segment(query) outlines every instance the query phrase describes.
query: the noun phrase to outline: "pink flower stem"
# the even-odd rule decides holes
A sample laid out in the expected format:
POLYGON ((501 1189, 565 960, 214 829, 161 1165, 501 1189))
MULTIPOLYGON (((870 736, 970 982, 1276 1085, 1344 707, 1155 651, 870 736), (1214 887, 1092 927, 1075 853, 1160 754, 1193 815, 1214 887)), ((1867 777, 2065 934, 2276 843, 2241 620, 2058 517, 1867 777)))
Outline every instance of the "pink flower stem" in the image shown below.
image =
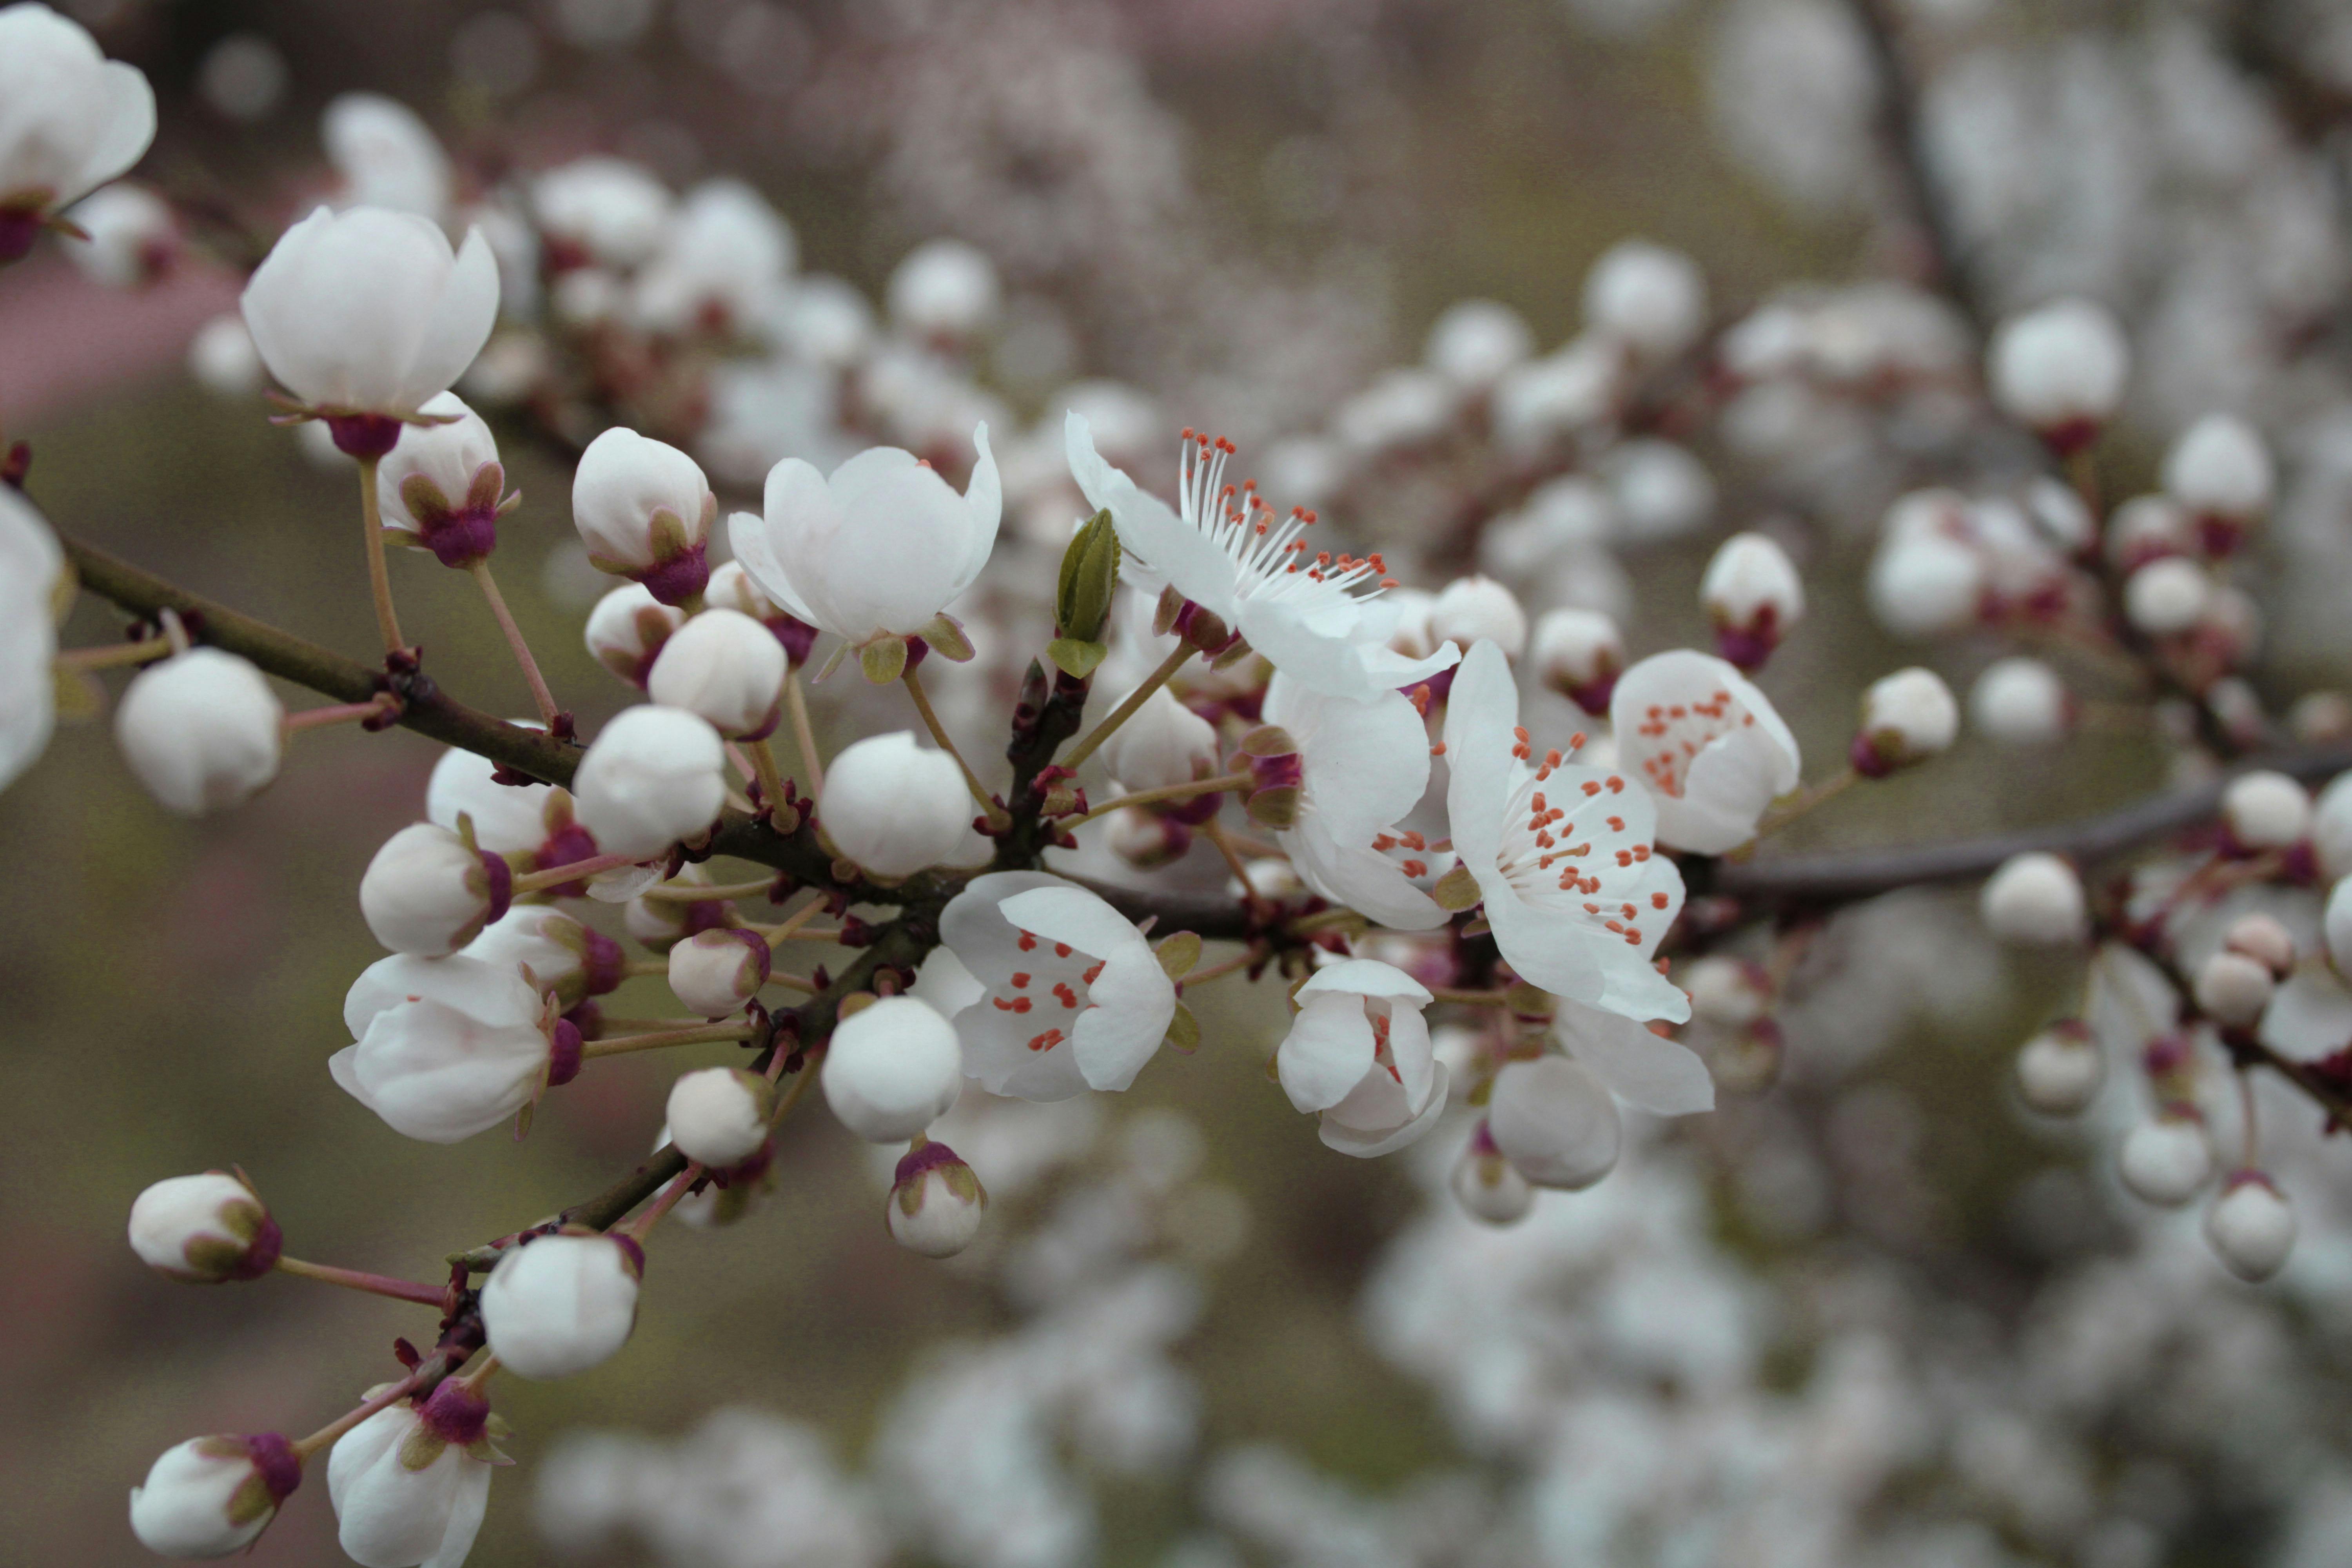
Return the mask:
POLYGON ((378 500, 377 485, 379 459, 372 457, 359 458, 357 464, 362 495, 363 531, 375 614, 388 655, 402 654, 407 646, 401 633, 392 596, 378 500))
POLYGON ((628 856, 604 855, 519 876, 513 879, 510 894, 517 895, 559 886, 600 873, 635 865, 636 861, 628 856))
POLYGON ((1071 751, 1056 761, 1058 765, 1074 773, 1114 731, 1144 705, 1147 700, 1194 656, 1197 651, 1187 643, 1182 643, 1097 727, 1076 744, 1071 751))
POLYGON ((642 1215, 624 1232, 642 1246, 656 1226, 687 1194, 692 1186, 705 1173, 706 1167, 701 1163, 690 1163, 668 1184, 642 1215))
POLYGON ((750 1039, 755 1029, 750 1023, 719 1024, 586 1042, 582 1048, 583 1060, 603 1057, 675 1046, 750 1039))
POLYGON ((282 722, 282 730, 289 734, 346 722, 362 721, 400 710, 399 700, 387 691, 363 702, 325 706, 301 710, 287 715, 282 722))
POLYGON ((495 582, 486 556, 474 561, 467 568, 478 585, 514 654, 540 710, 541 720, 551 731, 560 710, 536 661, 495 582))
POLYGON ((298 1458, 305 1461, 320 1448, 327 1447, 357 1426, 407 1396, 425 1380, 433 1363, 429 1361, 404 1379, 387 1387, 310 1436, 289 1445, 298 1458))
POLYGON ((440 1309, 447 1306, 447 1289, 385 1276, 310 1262, 281 1255, 274 1265, 278 1271, 345 1288, 440 1309))

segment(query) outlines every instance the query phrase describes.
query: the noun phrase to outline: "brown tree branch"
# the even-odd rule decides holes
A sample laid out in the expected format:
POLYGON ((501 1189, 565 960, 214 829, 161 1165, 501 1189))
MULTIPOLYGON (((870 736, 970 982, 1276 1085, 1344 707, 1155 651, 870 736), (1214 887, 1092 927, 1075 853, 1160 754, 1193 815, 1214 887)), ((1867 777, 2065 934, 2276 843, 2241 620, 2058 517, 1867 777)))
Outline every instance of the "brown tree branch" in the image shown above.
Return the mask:
POLYGON ((1886 0, 1848 0, 1878 77, 1877 127, 1906 202, 1930 251, 1932 283, 1964 314, 1980 339, 1990 325, 1990 303, 1959 234, 1948 194, 1935 166, 1921 112, 1916 77, 1905 57, 1898 22, 1886 0))

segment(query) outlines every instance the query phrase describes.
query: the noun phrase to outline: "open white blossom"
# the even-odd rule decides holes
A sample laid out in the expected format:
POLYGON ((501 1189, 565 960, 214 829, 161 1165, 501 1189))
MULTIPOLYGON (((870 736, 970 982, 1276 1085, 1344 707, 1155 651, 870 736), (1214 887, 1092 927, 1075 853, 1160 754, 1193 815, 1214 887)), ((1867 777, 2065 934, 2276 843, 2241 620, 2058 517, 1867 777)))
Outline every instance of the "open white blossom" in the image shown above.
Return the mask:
POLYGON ((43 224, 100 185, 123 174, 144 154, 156 131, 155 96, 143 74, 127 63, 107 60, 89 30, 40 3, 21 3, 0 7, 0 264, 24 256, 43 224))
POLYGON ((1412 1143, 1429 1131, 1446 1104, 1448 1072, 1433 1057, 1430 1033, 1421 1010, 1433 999, 1427 989, 1391 964, 1357 958, 1327 965, 1308 979, 1296 995, 1299 1009, 1275 1058, 1279 1080, 1295 1109, 1319 1114, 1322 1142, 1342 1153, 1374 1158, 1412 1143))
POLYGON ((364 1568, 462 1568, 486 1514, 492 1468, 505 1462, 488 1439, 487 1404, 454 1379, 445 1384, 422 1407, 397 1402, 365 1420, 337 1440, 329 1457, 326 1478, 343 1552, 364 1568))
POLYGON ((1765 808, 1800 782, 1800 758, 1795 740, 1768 699, 1727 661, 1690 650, 1675 650, 1641 660, 1619 679, 1609 709, 1621 758, 1637 773, 1655 801, 1658 841, 1675 848, 1720 855, 1751 839, 1765 808))
POLYGON ((1263 711, 1266 721, 1286 731, 1297 743, 1300 790, 1296 818, 1276 836, 1301 879, 1320 895, 1395 930, 1420 931, 1444 924, 1446 915, 1423 887, 1450 868, 1450 857, 1429 849, 1423 835, 1396 826, 1422 800, 1432 767, 1424 721, 1411 701, 1393 691, 1362 702, 1323 696, 1277 672, 1267 688, 1263 711))
POLYGON ((404 1136, 433 1142, 457 1142, 511 1119, 551 1080, 567 1077, 578 1068, 578 1036, 570 1025, 551 1021, 551 1008, 519 972, 460 955, 433 959, 396 953, 364 971, 347 995, 343 1018, 355 1041, 332 1056, 328 1065, 336 1083, 404 1136), (570 1060, 557 1060, 559 1044, 569 1040, 570 1060))

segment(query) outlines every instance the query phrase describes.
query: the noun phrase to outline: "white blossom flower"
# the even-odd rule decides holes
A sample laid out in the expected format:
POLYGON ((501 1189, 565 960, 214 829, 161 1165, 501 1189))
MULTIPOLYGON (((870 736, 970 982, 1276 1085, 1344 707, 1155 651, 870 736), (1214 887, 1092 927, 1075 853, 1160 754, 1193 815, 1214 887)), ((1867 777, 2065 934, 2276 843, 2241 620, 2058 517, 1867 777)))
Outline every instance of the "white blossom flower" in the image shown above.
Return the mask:
POLYGON ((601 1234, 563 1232, 534 1237, 503 1256, 480 1289, 480 1311, 490 1351, 507 1369, 526 1379, 554 1379, 585 1371, 609 1359, 625 1344, 635 1326, 644 1262, 642 1250, 633 1238, 601 1234))
POLYGON ((599 434, 583 454, 574 473, 572 497, 573 521, 595 567, 638 582, 665 605, 686 605, 701 594, 709 582, 708 535, 717 515, 717 500, 699 465, 680 449, 619 426, 599 434))
POLYGON ((1717 632, 1718 649, 1727 660, 1746 670, 1759 668, 1804 614, 1805 601, 1802 581, 1785 549, 1768 534, 1746 531, 1727 539, 1710 560, 1700 584, 1701 603, 1717 632))
POLYGON ((2323 939, 2330 960, 2340 975, 2352 975, 2352 875, 2335 882, 2324 907, 2323 921, 2323 939))
POLYGON ((461 567, 488 557, 495 549, 497 523, 504 498, 504 473, 494 437, 486 421, 454 394, 445 392, 425 402, 419 412, 448 422, 404 426, 394 448, 380 460, 376 479, 380 511, 389 542, 429 550, 444 566, 461 567))
POLYGON ((947 753, 920 747, 910 731, 868 736, 845 748, 826 769, 817 811, 818 823, 839 852, 876 876, 903 878, 940 862, 958 847, 976 810, 956 760, 947 753))
POLYGON ((301 1465, 286 1438, 274 1433, 251 1436, 223 1435, 191 1439, 168 1449, 153 1462, 143 1484, 130 1490, 130 1520, 140 1543, 161 1555, 185 1560, 223 1558, 247 1548, 272 1521, 279 1505, 299 1484, 301 1465))
POLYGON ((782 689, 788 669, 785 649, 767 627, 751 616, 732 609, 712 607, 691 617, 665 641, 647 678, 646 690, 655 702, 697 714, 726 738, 758 740, 772 732, 778 720, 782 689))
POLYGON ((980 249, 961 240, 940 237, 919 246, 899 261, 887 283, 886 297, 891 319, 900 329, 919 338, 960 341, 982 331, 994 321, 1000 307, 1000 289, 994 266, 980 249))
POLYGON ((532 204, 541 226, 560 247, 559 265, 574 266, 591 259, 608 267, 628 268, 647 258, 661 243, 671 221, 672 196, 660 181, 638 165, 612 157, 586 157, 541 174, 532 187, 532 204))
POLYGON ((1376 596, 1352 591, 1369 582, 1390 585, 1381 556, 1323 558, 1308 552, 1306 533, 1313 516, 1301 510, 1277 520, 1249 488, 1229 496, 1223 478, 1231 446, 1190 434, 1183 443, 1178 510, 1147 494, 1097 454, 1087 421, 1074 411, 1066 420, 1066 447, 1072 472, 1089 505, 1110 511, 1121 543, 1199 611, 1214 616, 1282 671, 1310 689, 1333 696, 1365 699, 1413 685, 1455 664, 1459 651, 1450 646, 1420 660, 1399 656, 1386 646, 1399 613, 1376 596))
POLYGON ((1286 731, 1298 749, 1299 795, 1294 823, 1276 836, 1301 879, 1321 896, 1397 930, 1429 930, 1444 923, 1446 913, 1420 885, 1450 868, 1447 857, 1429 849, 1423 835, 1396 826, 1420 803, 1432 768, 1424 721, 1411 701, 1394 691, 1361 701, 1323 696, 1277 672, 1267 688, 1262 712, 1267 723, 1286 731))
POLYGON ((331 100, 320 118, 320 136, 327 156, 343 180, 345 205, 371 206, 411 213, 439 223, 448 208, 453 180, 448 157, 436 137, 415 112, 395 100, 373 92, 346 92, 331 100))
POLYGON ((1683 882, 1672 858, 1654 852, 1652 834, 1657 813, 1649 792, 1617 773, 1566 761, 1554 752, 1537 763, 1517 717, 1517 693, 1501 649, 1481 643, 1464 659, 1449 696, 1444 743, 1450 770, 1446 807, 1455 851, 1477 881, 1488 923, 1503 956, 1524 979, 1558 995, 1637 1019, 1688 1017, 1688 1000, 1651 965, 1652 955, 1683 905, 1683 882))
POLYGON ((64 249, 69 259, 92 281, 108 288, 126 289, 153 282, 170 269, 180 250, 179 230, 169 205, 146 188, 125 181, 101 187, 71 208, 67 220, 82 233, 80 237, 68 236, 64 249))
POLYGON ((256 1279, 273 1268, 283 1243, 279 1228, 256 1194, 239 1177, 215 1171, 165 1179, 146 1187, 133 1203, 127 1230, 133 1251, 150 1267, 185 1282, 212 1283, 256 1279))
POLYGON ((1524 318, 1511 308, 1490 300, 1464 300, 1448 306, 1433 322, 1424 343, 1423 363, 1459 387, 1477 392, 1491 389, 1506 374, 1528 359, 1534 350, 1534 336, 1524 318))
POLYGON ((265 369, 240 313, 230 311, 215 316, 201 326, 191 340, 186 357, 187 370, 196 382, 216 396, 243 398, 258 392, 264 384, 265 369))
POLYGON ((886 1223, 894 1240, 922 1257, 942 1258, 961 1253, 976 1237, 986 1208, 987 1194, 970 1166, 943 1142, 921 1142, 897 1163, 891 1194, 886 1203, 886 1223))
POLYGON ((599 662, 624 680, 643 689, 663 647, 688 618, 686 611, 662 603, 643 584, 634 583, 605 594, 589 613, 584 632, 585 647, 599 662))
POLYGON ((457 833, 427 822, 404 828, 380 847, 359 887, 362 911, 377 941, 397 952, 431 957, 450 954, 472 941, 487 924, 507 913, 513 873, 504 858, 469 847, 457 833))
POLYGON ((1767 806, 1799 783, 1801 761, 1795 739, 1764 694, 1726 661, 1691 650, 1675 650, 1646 658, 1621 676, 1612 696, 1610 713, 1621 759, 1635 769, 1655 800, 1657 840, 1669 847, 1707 854, 1720 854, 1750 840, 1767 806))
POLYGON ((2294 1211, 2270 1177, 2255 1171, 2235 1173, 2225 1184, 2223 1193, 2207 1211, 2203 1227, 2210 1245, 2231 1273, 2249 1282, 2261 1282, 2275 1275, 2290 1258, 2298 1231, 2294 1211))
POLYGON ((1213 775, 1222 758, 1215 729, 1161 686, 1102 745, 1099 752, 1112 779, 1129 791, 1141 791, 1195 782, 1213 775))
POLYGON ((1554 1019, 1553 1035, 1575 1060, 1617 1097, 1660 1116, 1679 1116, 1713 1110, 1716 1086, 1703 1060, 1688 1047, 1619 1013, 1563 1000, 1554 1019))
POLYGON ((1088 1088, 1118 1091, 1129 1086, 1167 1034, 1177 1005, 1174 985, 1139 931, 1101 898, 1045 873, 1015 871, 978 876, 950 902, 941 915, 941 938, 987 993, 957 1014, 955 1023, 966 1053, 966 1072, 991 1092, 1034 1100, 1065 1100, 1088 1088))
POLYGON ((2226 1027, 2248 1027, 2260 1018, 2275 992, 2275 981, 2270 968, 2260 960, 2225 949, 2210 954, 2195 973, 2192 992, 2199 1007, 2214 1022, 2226 1027))
POLYGON ((2126 581, 2124 595, 2125 615, 2135 629, 2152 637, 2176 637, 2191 631, 2205 616, 2215 594, 2215 585, 2204 567, 2183 556, 2162 556, 2137 568, 2126 581))
POLYGON ((1516 659, 1526 647, 1528 632, 1528 618, 1514 595, 1501 584, 1483 575, 1457 578, 1438 594, 1428 608, 1427 624, 1429 640, 1465 647, 1479 640, 1494 640, 1508 658, 1516 659))
POLYGON ((2212 519, 2227 524, 2242 524, 2262 516, 2272 501, 2275 482, 2272 458, 2259 434, 2240 418, 2218 414, 2200 418, 2178 438, 2166 457, 2163 471, 2166 490, 2195 517, 2212 519))
POLYGON ((1545 612, 1534 625, 1531 654, 1537 674, 1544 682, 1591 713, 1604 712, 1626 661, 1622 633, 1613 618, 1597 610, 1556 609, 1545 612))
POLYGON ((1921 531, 1890 535, 1874 557, 1867 580, 1866 595, 1874 617, 1894 636, 1918 641, 1964 629, 1977 622, 1986 595, 1986 571, 1981 558, 1964 542, 1943 533, 1921 531))
POLYGON ((2089 1106, 2105 1079, 2105 1058, 2096 1040, 2080 1021, 2068 1020, 2036 1034, 2019 1053, 2016 1076, 2021 1097, 2032 1109, 2045 1115, 2063 1116, 2077 1114, 2089 1106))
POLYGON ((2055 855, 2036 851, 2013 856, 1998 868, 1981 890, 1979 907, 1986 926, 1998 940, 2023 946, 2063 946, 2080 942, 2087 930, 2086 897, 2079 876, 2071 865, 2055 855))
POLYGON ((762 935, 748 930, 715 929, 698 932, 672 944, 667 954, 667 984, 688 1010, 715 1019, 740 1012, 767 981, 772 968, 772 950, 762 935))
POLYGON ((1864 695, 1860 727, 1852 752, 1853 764, 1864 777, 1876 777, 1941 753, 1958 738, 1959 708, 1948 685, 1931 670, 1913 666, 1874 681, 1864 695))
POLYGON ((2254 770, 2231 780, 2221 797, 2221 814, 2232 837, 2240 847, 2252 850, 2288 848, 2311 836, 2315 809, 2308 791, 2294 778, 2273 770, 2254 770))
POLYGON ((787 458, 768 473, 761 515, 737 512, 730 519, 730 537, 737 558, 763 594, 788 613, 856 647, 885 636, 919 636, 974 582, 992 553, 1001 517, 1003 491, 984 423, 972 432, 977 458, 966 492, 960 496, 929 464, 897 447, 870 447, 824 475, 805 460, 787 458))
POLYGON ((375 1414, 339 1438, 329 1456, 328 1488, 339 1522, 339 1543, 347 1556, 366 1568, 462 1568, 486 1512, 492 1468, 508 1461, 490 1446, 487 1403, 457 1379, 445 1381, 421 1408, 403 1401, 375 1414))
POLYGON ((1534 1187, 1496 1148, 1486 1121, 1482 1117, 1450 1175, 1449 1187, 1466 1213, 1486 1224, 1499 1226, 1512 1225, 1526 1216, 1534 1205, 1534 1187))
POLYGON ((571 792, 543 784, 510 784, 498 781, 499 765, 474 752, 451 746, 436 764, 426 786, 425 819, 437 826, 457 832, 462 819, 469 821, 479 850, 499 856, 528 856, 552 845, 564 847, 559 858, 541 858, 544 868, 593 857, 595 848, 574 823, 571 792))
POLYGON ((1318 969, 1295 994, 1299 1009, 1275 1057, 1278 1080, 1296 1110, 1319 1114, 1323 1143, 1342 1153, 1361 1157, 1381 1156, 1415 1142, 1433 1127, 1447 1102, 1448 1069, 1434 1059, 1429 1028, 1421 1010, 1433 999, 1428 990, 1402 971, 1379 961, 1354 958, 1318 969))
POLYGON ((238 805, 275 778, 280 763, 284 710, 268 681, 250 662, 221 650, 198 646, 151 665, 133 678, 115 709, 116 740, 131 769, 159 803, 184 816, 196 816, 238 805))
POLYGON ((688 1159, 718 1169, 730 1169, 753 1155, 767 1141, 773 1093, 767 1081, 743 1069, 715 1067, 684 1073, 674 1083, 665 1108, 673 1143, 688 1159))
POLYGON ((1582 298, 1586 324, 1649 362, 1669 359, 1695 342, 1706 326, 1706 289, 1704 275, 1691 259, 1680 252, 1643 240, 1630 239, 1620 242, 1601 257, 1585 277, 1582 298))
POLYGON ((460 1142, 516 1115, 548 1084, 566 1080, 579 1065, 577 1029, 553 1016, 552 1006, 515 971, 461 955, 436 959, 397 953, 368 968, 345 998, 344 1021, 356 1042, 333 1055, 328 1065, 337 1083, 404 1136, 442 1144, 460 1142))
POLYGON ((680 710, 653 704, 627 709, 606 724, 584 754, 573 780, 578 820, 604 852, 645 859, 708 827, 718 816, 725 801, 725 751, 719 736, 703 719, 680 710))
POLYGON ((107 60, 87 29, 39 3, 0 6, 0 264, 26 255, 41 226, 96 187, 123 174, 144 154, 155 132, 155 96, 142 73, 126 63, 107 60))
POLYGON ((2058 674, 2045 662, 2027 656, 2011 656, 1997 660, 1982 671, 1969 692, 1969 715, 1971 725, 1998 745, 2020 748, 2047 746, 2063 738, 2073 723, 2074 703, 2058 674))
POLYGON ((952 1107, 961 1093, 963 1061, 955 1026, 922 999, 905 994, 882 998, 841 1021, 835 1027, 821 1068, 821 1087, 836 1118, 854 1133, 870 1142, 896 1143, 914 1138, 952 1107))
POLYGON ((740 332, 759 322, 775 303, 793 264, 796 247, 790 226, 755 189, 737 179, 713 179, 690 190, 665 229, 659 252, 635 279, 630 304, 630 317, 647 331, 676 335, 697 330, 740 332))
POLYGON ((1563 1056, 1547 1055, 1533 1059, 1508 1061, 1496 1077, 1486 1124, 1496 1148, 1527 1181, 1540 1186, 1578 1190, 1598 1183, 1617 1163, 1622 1122, 1613 1099, 1594 1075, 1563 1056))
POLYGON ((54 684, 52 669, 57 646, 56 624, 71 591, 62 552, 49 525, 13 486, 0 482, 0 788, 15 781, 47 748, 54 725, 54 684))
POLYGON ((528 969, 530 980, 543 993, 552 994, 565 1008, 618 987, 626 973, 626 956, 617 942, 551 904, 516 904, 461 949, 463 954, 505 970, 528 969))
POLYGON ((1988 353, 1988 378, 1994 401, 2007 413, 2062 450, 2073 450, 2091 439, 2122 403, 2131 356, 2121 328, 2104 305, 2069 298, 2002 321, 1993 335, 1988 353))
POLYGON ((327 418, 341 447, 353 456, 382 456, 400 435, 396 423, 416 417, 428 401, 449 388, 480 352, 496 320, 499 285, 495 258, 478 229, 454 253, 438 226, 413 214, 362 207, 338 214, 321 206, 281 236, 245 288, 241 309, 257 347, 272 374, 309 409, 327 418))

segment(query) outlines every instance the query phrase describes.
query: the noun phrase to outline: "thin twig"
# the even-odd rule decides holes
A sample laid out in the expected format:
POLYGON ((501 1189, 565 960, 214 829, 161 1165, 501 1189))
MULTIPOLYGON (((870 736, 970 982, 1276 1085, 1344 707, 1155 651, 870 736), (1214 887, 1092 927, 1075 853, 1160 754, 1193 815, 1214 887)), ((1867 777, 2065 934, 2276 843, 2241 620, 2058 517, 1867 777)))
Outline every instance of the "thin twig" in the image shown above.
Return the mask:
POLYGON ((479 587, 521 669, 540 711, 542 723, 552 729, 561 711, 522 634, 493 577, 487 557, 472 562, 468 569, 479 587))

